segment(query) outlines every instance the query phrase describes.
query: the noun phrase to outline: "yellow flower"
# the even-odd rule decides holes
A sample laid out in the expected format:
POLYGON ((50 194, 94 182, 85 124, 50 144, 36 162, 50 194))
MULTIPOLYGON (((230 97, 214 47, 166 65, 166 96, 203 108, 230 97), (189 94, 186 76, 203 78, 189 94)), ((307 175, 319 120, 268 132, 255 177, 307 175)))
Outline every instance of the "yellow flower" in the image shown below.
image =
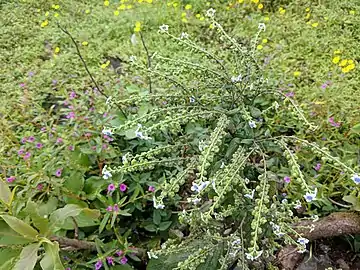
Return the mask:
POLYGON ((182 12, 181 15, 181 17, 186 17, 187 13, 186 12, 182 12))
POLYGON ((314 22, 313 24, 312 22, 312 27, 314 27, 314 28, 318 26, 318 22, 314 22))
POLYGON ((312 13, 308 13, 305 18, 308 19, 310 18, 311 14, 312 13))
POLYGON ((230 8, 229 5, 228 7, 227 5, 226 10, 228 10, 229 12, 230 8))
POLYGON ((348 59, 348 63, 349 65, 354 64, 354 61, 350 59, 349 61, 348 59))
POLYGON ((339 63, 340 59, 340 56, 335 56, 332 60, 333 63, 335 64, 339 63))
POLYGON ((284 8, 280 7, 279 9, 279 13, 282 15, 285 14, 286 10, 284 8))
POLYGON ((355 64, 351 64, 347 66, 349 69, 349 70, 353 70, 355 68, 355 64))
POLYGON ((341 50, 336 50, 335 49, 334 54, 341 54, 341 50))
POLYGON ((104 2, 104 6, 109 6, 109 4, 110 4, 108 0, 105 0, 104 2))
POLYGON ((140 28, 141 26, 141 22, 140 21, 136 21, 135 26, 140 28))
POLYGON ((260 44, 258 45, 257 46, 257 50, 262 50, 263 48, 264 47, 260 44))
POLYGON ((213 29, 214 27, 213 23, 212 25, 211 23, 209 26, 210 29, 213 29))
POLYGON ((125 10, 126 9, 126 5, 124 4, 122 4, 116 9, 121 10, 125 10))
POLYGON ((300 71, 296 71, 294 72, 293 73, 294 77, 298 77, 302 74, 301 73, 300 71))
POLYGON ((258 6, 258 9, 261 9, 259 10, 263 9, 264 6, 262 6, 264 5, 260 3, 258 6))
POLYGON ((259 2, 259 0, 252 0, 253 3, 258 4, 259 2))
POLYGON ((146 2, 150 4, 153 3, 153 0, 146 0, 146 2))
POLYGON ((86 12, 84 13, 89 14, 90 12, 90 10, 88 9, 84 11, 86 12))
POLYGON ((181 22, 187 23, 188 22, 187 18, 183 17, 185 18, 180 19, 183 21, 181 22))
POLYGON ((239 3, 243 3, 245 1, 243 0, 238 0, 239 3))
POLYGON ((126 9, 127 8, 128 9, 132 9, 133 5, 127 5, 126 9))
POLYGON ((45 14, 46 17, 49 16, 49 13, 48 10, 45 14))
POLYGON ((262 42, 263 44, 264 42, 264 44, 268 42, 268 40, 267 39, 263 39, 262 42))
POLYGON ((171 6, 172 4, 172 2, 168 2, 167 5, 167 6, 171 6))
POLYGON ((109 59, 108 62, 107 60, 105 64, 104 62, 101 66, 102 69, 104 69, 109 66, 110 62, 109 59))
POLYGON ((173 7, 175 8, 179 5, 176 1, 174 4, 173 2, 173 7))
POLYGON ((55 54, 58 54, 60 52, 60 48, 58 47, 57 46, 54 50, 55 54))
POLYGON ((140 32, 141 30, 141 22, 137 21, 135 24, 134 32, 140 32))
POLYGON ((343 59, 345 60, 342 60, 339 64, 340 67, 345 67, 347 65, 348 61, 349 60, 343 59))
POLYGON ((56 18, 59 17, 59 13, 54 13, 54 17, 56 18))
POLYGON ((306 8, 306 12, 310 12, 310 8, 308 8, 310 7, 306 8))
POLYGON ((202 15, 199 19, 200 21, 204 21, 205 19, 204 15, 203 17, 202 15))
POLYGON ((355 15, 356 11, 355 13, 355 10, 350 10, 349 13, 351 15, 355 15))
POLYGON ((54 8, 55 10, 56 8, 56 10, 60 8, 60 6, 59 5, 55 5, 54 8))
POLYGON ((142 3, 144 1, 142 0, 138 0, 138 3, 142 3))
POLYGON ((42 28, 46 27, 48 24, 48 20, 46 20, 42 22, 41 25, 42 28))
POLYGON ((115 16, 119 16, 120 12, 117 10, 115 10, 114 13, 115 16))
POLYGON ((192 7, 192 5, 191 4, 187 4, 185 7, 186 10, 190 10, 192 7))
POLYGON ((326 16, 325 15, 324 20, 328 20, 328 17, 326 16))
POLYGON ((200 18, 201 16, 201 14, 196 14, 196 18, 200 18))
POLYGON ((346 73, 350 71, 349 66, 345 67, 344 67, 341 69, 343 73, 346 73))
POLYGON ((83 46, 87 46, 88 44, 88 42, 87 41, 83 41, 82 44, 83 46))
POLYGON ((264 17, 264 21, 269 21, 271 19, 268 17, 264 17))
POLYGON ((134 32, 140 32, 141 30, 141 28, 139 27, 135 27, 134 30, 134 32))

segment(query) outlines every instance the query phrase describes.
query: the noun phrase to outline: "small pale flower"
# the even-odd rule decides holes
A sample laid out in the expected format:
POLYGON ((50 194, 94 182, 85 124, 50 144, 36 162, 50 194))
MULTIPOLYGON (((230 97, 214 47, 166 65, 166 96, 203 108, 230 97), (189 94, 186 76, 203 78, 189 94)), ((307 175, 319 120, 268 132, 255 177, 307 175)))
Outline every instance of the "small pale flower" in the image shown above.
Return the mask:
POLYGON ((118 205, 116 203, 113 207, 113 211, 115 212, 119 212, 119 210, 120 210, 118 205))
POLYGON ((265 33, 266 29, 266 25, 263 23, 259 23, 258 28, 260 31, 264 31, 265 33))
POLYGON ((300 209, 302 206, 300 200, 297 200, 295 205, 294 208, 295 209, 300 209))
POLYGON ((254 188, 251 193, 252 194, 245 194, 244 197, 251 199, 253 199, 254 198, 255 190, 254 188))
POLYGON ((155 197, 153 197, 153 205, 155 209, 164 209, 165 207, 165 205, 160 202, 159 203, 157 202, 155 197))
POLYGON ((137 59, 136 56, 132 55, 129 57, 130 62, 134 63, 134 61, 135 63, 137 59))
POLYGON ((306 192, 306 195, 305 193, 304 197, 307 202, 310 202, 316 199, 317 193, 317 188, 314 188, 316 189, 312 192, 306 192))
POLYGON ((285 176, 283 179, 285 183, 290 183, 291 179, 289 176, 285 176))
POLYGON ((63 139, 61 138, 57 138, 56 143, 60 144, 63 143, 63 139))
POLYGON ((108 206, 106 209, 106 211, 111 212, 113 211, 113 207, 112 206, 108 206))
POLYGON ((62 169, 60 168, 56 170, 55 175, 56 177, 60 177, 62 173, 62 169))
POLYGON ((315 167, 314 166, 314 170, 319 171, 320 170, 322 165, 320 164, 322 163, 317 163, 315 167))
POLYGON ((108 136, 112 136, 113 133, 112 133, 111 129, 107 129, 103 128, 102 133, 103 134, 108 136))
POLYGON ((26 143, 27 139, 27 137, 23 137, 21 140, 22 145, 23 144, 26 143))
POLYGON ((149 186, 148 189, 149 192, 155 192, 155 187, 151 186, 149 186))
POLYGON ((248 123, 251 129, 252 128, 256 128, 256 122, 252 120, 248 122, 248 123))
POLYGON ((301 237, 297 239, 297 242, 302 245, 304 246, 309 243, 309 240, 307 238, 303 238, 301 237))
POLYGON ((182 32, 180 38, 181 39, 188 39, 189 38, 189 34, 185 32, 182 32))
POLYGON ((160 26, 159 29, 160 33, 167 33, 168 31, 169 26, 165 24, 164 24, 160 26))
POLYGON ((189 102, 191 103, 195 103, 195 98, 193 96, 189 98, 189 102))
POLYGON ((122 183, 122 185, 121 183, 119 188, 121 192, 125 192, 127 189, 127 188, 126 184, 122 183))
POLYGON ((212 8, 208 9, 206 12, 206 16, 210 18, 214 17, 216 12, 216 10, 212 8))
POLYGON ((24 160, 28 160, 31 156, 31 153, 30 152, 26 152, 23 158, 24 160))
POLYGON ((354 174, 351 179, 352 179, 355 184, 360 184, 360 176, 358 174, 354 174))
POLYGON ((200 203, 201 199, 202 198, 195 198, 193 201, 194 205, 196 205, 200 203))

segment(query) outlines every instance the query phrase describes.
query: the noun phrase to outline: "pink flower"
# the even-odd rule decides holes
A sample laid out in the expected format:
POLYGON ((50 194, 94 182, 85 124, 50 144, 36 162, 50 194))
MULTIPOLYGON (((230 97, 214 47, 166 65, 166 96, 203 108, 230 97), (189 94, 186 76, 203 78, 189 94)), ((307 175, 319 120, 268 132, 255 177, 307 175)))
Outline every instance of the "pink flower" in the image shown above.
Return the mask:
POLYGON ((114 261, 113 257, 110 256, 106 258, 108 264, 110 265, 114 265, 115 264, 114 261))
POLYGON ((335 122, 333 117, 330 117, 328 120, 331 125, 335 127, 340 127, 340 123, 337 123, 335 122))
POLYGON ((67 119, 74 119, 75 117, 75 113, 73 112, 69 112, 66 116, 67 119))
POLYGON ((151 186, 149 186, 148 189, 149 192, 154 192, 155 191, 155 187, 151 186))
POLYGON ((291 179, 289 176, 285 176, 284 179, 283 179, 285 183, 290 183, 291 179))
POLYGON ((26 143, 27 139, 27 137, 23 137, 21 140, 21 144, 22 142, 23 144, 26 143))
POLYGON ((39 143, 37 143, 36 146, 37 149, 41 149, 43 146, 43 144, 39 143))
POLYGON ((72 99, 76 98, 76 92, 74 91, 72 91, 69 96, 70 99, 72 99))
POLYGON ((22 149, 18 150, 18 155, 23 155, 25 152, 25 150, 21 148, 22 149))
POLYGON ((42 190, 43 188, 43 184, 38 184, 36 188, 38 189, 36 190, 42 190))
POLYGON ((9 183, 11 183, 15 181, 16 179, 16 177, 15 176, 11 176, 11 177, 6 178, 6 181, 9 183))
POLYGON ((35 140, 34 136, 30 136, 27 140, 29 142, 34 142, 35 140))
POLYGON ((113 211, 113 207, 112 206, 108 206, 106 209, 106 211, 110 212, 113 211))
POLYGON ((113 211, 116 212, 120 211, 119 210, 119 208, 117 204, 116 203, 113 207, 113 211))
POLYGON ((25 83, 20 83, 20 87, 25 87, 25 83))
POLYGON ((123 256, 124 252, 125 251, 120 250, 115 253, 115 254, 120 257, 123 256))
POLYGON ((56 170, 55 175, 57 177, 61 177, 62 171, 62 169, 60 168, 56 170))
POLYGON ((31 153, 30 152, 26 152, 23 158, 25 160, 29 159, 31 157, 31 153))
POLYGON ((318 171, 320 170, 322 165, 319 163, 318 162, 314 168, 317 172, 318 171))
POLYGON ((110 195, 115 191, 115 185, 113 184, 109 184, 107 188, 107 194, 110 195))
POLYGON ((295 93, 294 95, 294 92, 289 92, 284 95, 287 97, 294 97, 295 93))
POLYGON ((126 264, 128 260, 125 256, 122 258, 121 257, 120 263, 122 264, 126 264))
POLYGON ((124 183, 120 184, 120 188, 119 186, 121 192, 125 192, 127 189, 127 188, 126 184, 122 184, 124 183))
POLYGON ((84 136, 88 138, 90 138, 92 134, 88 132, 89 133, 85 133, 84 136))
POLYGON ((56 143, 61 144, 59 143, 63 143, 63 139, 61 138, 57 138, 56 143))
POLYGON ((74 146, 70 145, 68 148, 68 150, 73 151, 74 150, 74 146))

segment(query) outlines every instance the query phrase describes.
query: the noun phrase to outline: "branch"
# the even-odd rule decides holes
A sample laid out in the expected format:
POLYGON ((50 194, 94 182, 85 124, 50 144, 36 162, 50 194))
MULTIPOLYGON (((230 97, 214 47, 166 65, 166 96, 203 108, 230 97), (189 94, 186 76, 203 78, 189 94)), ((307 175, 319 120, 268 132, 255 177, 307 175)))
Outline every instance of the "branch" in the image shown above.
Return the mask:
POLYGON ((151 76, 149 75, 149 71, 151 67, 151 57, 147 47, 145 41, 141 32, 139 32, 141 38, 142 44, 146 53, 147 57, 148 74, 149 88, 149 92, 151 95, 152 91, 152 85, 151 76))
POLYGON ((65 248, 71 247, 72 248, 76 250, 90 250, 94 251, 96 250, 96 246, 94 242, 85 241, 83 240, 72 239, 65 237, 54 236, 50 237, 51 242, 52 241, 55 241, 59 243, 60 247, 65 248))

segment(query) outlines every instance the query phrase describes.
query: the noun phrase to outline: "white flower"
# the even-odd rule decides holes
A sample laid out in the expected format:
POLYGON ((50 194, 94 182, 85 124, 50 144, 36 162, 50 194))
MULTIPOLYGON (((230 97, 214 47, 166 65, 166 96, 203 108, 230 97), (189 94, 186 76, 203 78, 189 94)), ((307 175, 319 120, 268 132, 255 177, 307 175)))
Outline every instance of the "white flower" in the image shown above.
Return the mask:
POLYGON ((244 197, 251 199, 253 199, 254 198, 255 190, 256 189, 252 190, 251 194, 245 194, 244 197))
POLYGON ((199 192, 199 187, 194 181, 192 184, 191 190, 197 192, 199 192))
POLYGON ((195 198, 193 201, 194 205, 196 205, 200 203, 201 199, 202 198, 195 198))
POLYGON ((130 39, 132 44, 135 45, 137 44, 136 34, 132 34, 131 39, 130 39))
POLYGON ((142 126, 141 124, 138 124, 138 127, 135 132, 136 137, 141 139, 148 140, 152 138, 147 136, 146 136, 139 130, 143 127, 142 126))
POLYGON ((202 140, 203 141, 199 141, 199 150, 202 151, 205 149, 206 145, 206 143, 202 140))
POLYGON ((266 29, 266 25, 263 23, 259 23, 258 28, 260 30, 265 31, 266 29))
POLYGON ((360 184, 360 176, 358 174, 354 174, 352 177, 353 182, 356 184, 360 184))
POLYGON ((106 104, 108 105, 112 100, 112 98, 110 95, 106 100, 106 104))
POLYGON ((112 177, 112 176, 111 172, 107 170, 107 165, 105 165, 102 171, 102 173, 103 179, 107 180, 108 179, 112 177))
POLYGON ((132 55, 129 57, 130 62, 134 63, 134 61, 135 63, 137 59, 136 56, 132 55))
POLYGON ((252 128, 256 128, 256 122, 252 120, 248 122, 248 123, 251 129, 252 128))
POLYGON ((189 98, 190 103, 195 103, 195 98, 193 96, 189 98))
POLYGON ((288 202, 288 200, 286 198, 282 200, 281 203, 283 204, 287 204, 288 202))
POLYGON ((296 202, 296 206, 295 204, 294 209, 300 209, 302 206, 300 200, 297 200, 296 202))
POLYGON ((262 255, 263 251, 258 251, 256 255, 255 253, 254 255, 249 253, 245 253, 246 257, 246 259, 253 261, 260 257, 262 255))
POLYGON ((181 39, 188 39, 189 38, 189 34, 185 32, 182 32, 180 38, 181 39))
POLYGON ((209 181, 204 181, 206 182, 201 182, 200 185, 200 191, 199 192, 206 188, 210 183, 209 181))
POLYGON ((314 220, 312 221, 315 222, 319 220, 319 216, 317 215, 313 215, 310 217, 314 220))
POLYGON ((165 207, 165 205, 160 202, 159 203, 157 202, 155 197, 153 197, 153 205, 155 209, 164 209, 165 207))
POLYGON ((231 77, 231 81, 234 83, 240 82, 242 79, 242 75, 240 74, 237 76, 235 76, 231 77))
POLYGON ((211 18, 215 16, 216 10, 212 8, 211 8, 207 10, 206 15, 206 16, 211 18))
POLYGON ((158 255, 157 257, 152 251, 148 251, 150 252, 147 252, 147 254, 149 258, 149 259, 154 258, 154 259, 158 259, 158 255))
POLYGON ((225 163, 223 162, 222 161, 220 168, 223 169, 225 167, 225 163))
POLYGON ((109 136, 112 136, 113 133, 112 133, 111 129, 105 129, 105 126, 102 131, 102 134, 109 136))
POLYGON ((317 188, 314 188, 316 189, 312 192, 306 192, 306 195, 305 193, 304 197, 307 202, 310 202, 316 199, 317 193, 317 188))
POLYGON ((168 32, 168 30, 169 26, 165 24, 164 24, 160 26, 159 29, 160 33, 164 33, 168 32))
POLYGON ((236 239, 236 240, 232 242, 232 245, 240 245, 241 244, 241 240, 240 239, 236 239))
POLYGON ((305 246, 309 243, 309 240, 306 238, 301 237, 297 239, 297 242, 302 245, 305 246))

